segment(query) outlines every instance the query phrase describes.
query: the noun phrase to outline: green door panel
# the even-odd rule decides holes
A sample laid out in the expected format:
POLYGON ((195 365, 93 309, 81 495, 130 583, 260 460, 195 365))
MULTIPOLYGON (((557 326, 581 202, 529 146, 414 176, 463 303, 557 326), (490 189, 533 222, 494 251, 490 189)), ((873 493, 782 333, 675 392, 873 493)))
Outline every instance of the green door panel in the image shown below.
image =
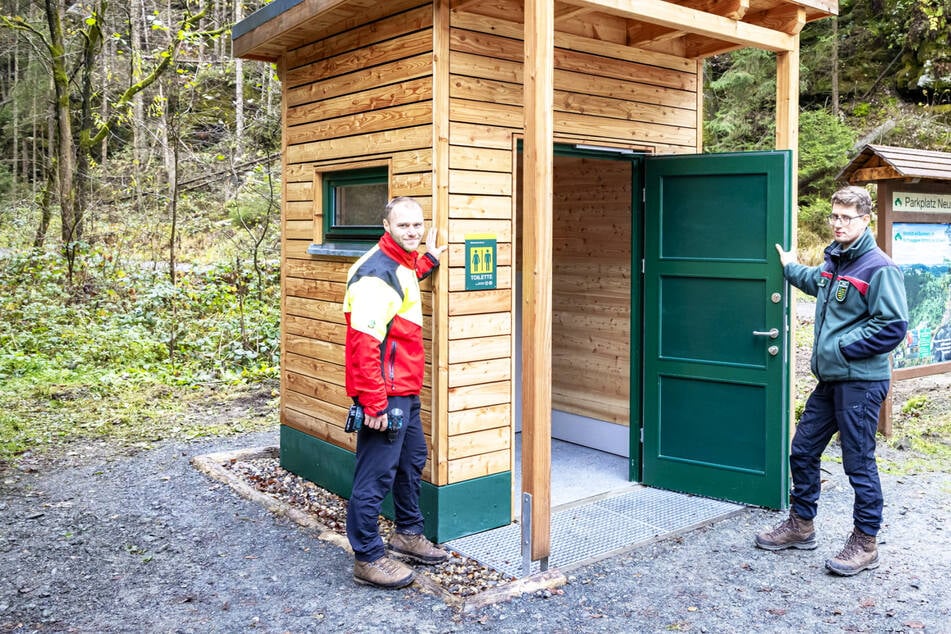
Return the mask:
POLYGON ((789 245, 791 211, 791 153, 782 151, 713 155, 654 157, 645 160, 644 255, 643 482, 653 486, 775 508, 786 508, 788 501, 788 292, 773 244, 789 245))

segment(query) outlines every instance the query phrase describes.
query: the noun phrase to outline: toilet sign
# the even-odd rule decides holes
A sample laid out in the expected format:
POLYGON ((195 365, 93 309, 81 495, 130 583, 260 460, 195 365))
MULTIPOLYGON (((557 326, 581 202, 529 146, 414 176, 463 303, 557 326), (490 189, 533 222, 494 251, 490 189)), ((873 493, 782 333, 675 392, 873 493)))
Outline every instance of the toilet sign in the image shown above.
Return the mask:
POLYGON ((465 280, 465 290, 484 290, 495 289, 497 284, 497 243, 495 234, 471 234, 465 236, 466 275, 465 280))

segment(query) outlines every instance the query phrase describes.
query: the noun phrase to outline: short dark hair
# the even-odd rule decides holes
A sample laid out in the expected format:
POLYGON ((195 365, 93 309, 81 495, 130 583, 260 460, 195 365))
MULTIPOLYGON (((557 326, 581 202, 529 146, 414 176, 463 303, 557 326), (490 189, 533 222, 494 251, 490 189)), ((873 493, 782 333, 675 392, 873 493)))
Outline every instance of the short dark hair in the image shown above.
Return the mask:
POLYGON ((858 186, 847 186, 840 189, 833 194, 831 198, 831 203, 855 208, 861 216, 872 214, 872 203, 870 195, 866 189, 858 186))
POLYGON ((395 208, 403 205, 410 204, 421 207, 421 205, 414 198, 406 196, 399 196, 391 199, 385 207, 382 220, 388 220, 391 213, 395 208))

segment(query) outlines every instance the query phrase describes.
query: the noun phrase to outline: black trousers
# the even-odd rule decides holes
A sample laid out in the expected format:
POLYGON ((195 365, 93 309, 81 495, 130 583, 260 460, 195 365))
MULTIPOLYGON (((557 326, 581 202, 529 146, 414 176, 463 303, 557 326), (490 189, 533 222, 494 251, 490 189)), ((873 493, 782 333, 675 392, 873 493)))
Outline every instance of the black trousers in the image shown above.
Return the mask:
POLYGON ((383 499, 392 490, 394 503, 396 530, 401 533, 418 534, 423 532, 423 517, 419 507, 419 496, 422 471, 426 463, 428 451, 420 419, 420 401, 418 396, 393 396, 388 398, 388 411, 399 407, 404 413, 404 423, 402 428, 391 440, 389 432, 370 429, 365 426, 358 431, 355 469, 352 493, 348 506, 346 527, 348 538, 357 560, 369 562, 385 556, 385 547, 379 534, 378 520, 383 499))
POLYGON ((821 456, 836 431, 840 434, 843 465, 855 494, 853 509, 854 525, 865 534, 877 535, 882 523, 883 496, 875 457, 876 435, 880 408, 889 388, 889 381, 871 381, 820 382, 808 399, 791 445, 790 464, 793 482, 792 509, 802 518, 811 519, 816 516, 821 488, 820 477, 821 456))

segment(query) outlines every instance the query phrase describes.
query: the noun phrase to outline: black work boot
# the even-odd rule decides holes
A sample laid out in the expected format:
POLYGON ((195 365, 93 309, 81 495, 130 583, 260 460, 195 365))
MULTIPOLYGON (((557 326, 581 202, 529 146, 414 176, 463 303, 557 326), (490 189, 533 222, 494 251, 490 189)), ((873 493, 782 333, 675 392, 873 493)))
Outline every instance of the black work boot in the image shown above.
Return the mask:
POLYGON ((812 520, 806 520, 798 516, 794 511, 790 510, 789 517, 771 530, 760 533, 755 538, 756 547, 772 551, 792 548, 810 550, 817 548, 816 536, 812 520))
POLYGON ((876 537, 862 532, 858 528, 854 528, 841 551, 835 558, 827 560, 825 565, 828 570, 838 575, 845 576, 853 576, 864 570, 878 568, 879 562, 876 537))

